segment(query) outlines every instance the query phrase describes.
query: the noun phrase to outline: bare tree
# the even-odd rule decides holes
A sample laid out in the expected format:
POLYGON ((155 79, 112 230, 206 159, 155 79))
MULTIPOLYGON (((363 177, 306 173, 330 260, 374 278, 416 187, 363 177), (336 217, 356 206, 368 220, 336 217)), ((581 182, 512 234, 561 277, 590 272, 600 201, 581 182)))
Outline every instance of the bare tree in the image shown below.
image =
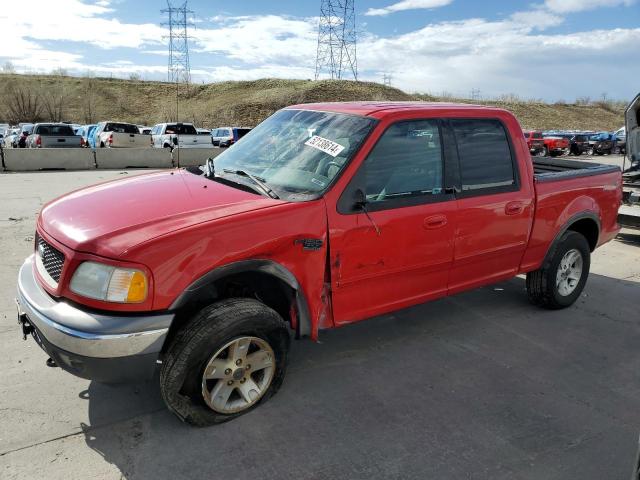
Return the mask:
POLYGON ((64 117, 66 105, 66 93, 64 85, 61 80, 55 84, 50 86, 43 86, 41 89, 41 100, 44 112, 48 118, 49 121, 60 122, 64 120, 64 117))
POLYGON ((96 119, 97 104, 96 106, 98 96, 95 90, 96 88, 96 81, 92 78, 85 78, 83 81, 83 85, 81 90, 82 94, 82 110, 84 121, 88 124, 94 123, 96 119))
POLYGON ((11 83, 7 89, 7 115, 10 122, 16 124, 22 122, 36 122, 41 119, 42 107, 38 92, 23 84, 15 83, 11 83))

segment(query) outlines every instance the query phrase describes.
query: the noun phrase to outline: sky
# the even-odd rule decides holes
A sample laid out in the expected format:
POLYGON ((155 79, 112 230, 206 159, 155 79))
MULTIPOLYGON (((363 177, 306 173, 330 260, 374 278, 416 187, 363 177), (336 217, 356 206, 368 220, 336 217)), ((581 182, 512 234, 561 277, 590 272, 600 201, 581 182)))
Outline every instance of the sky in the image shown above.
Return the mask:
MULTIPOLYGON (((539 0, 535 2, 516 0, 355 0, 358 39, 357 54, 359 79, 382 82, 385 73, 392 74, 392 85, 406 91, 468 97, 473 89, 484 99, 513 94, 523 98, 572 101, 580 97, 628 100, 640 91, 640 0, 539 0)), ((28 9, 0 7, 0 66, 10 61, 18 72, 45 73, 61 68, 70 74, 123 77, 135 74, 147 80, 167 80, 168 50, 162 10, 167 2, 146 0, 29 0, 28 9)), ((246 0, 238 1, 190 0, 188 6, 194 12, 189 44, 192 78, 195 83, 270 77, 313 79, 316 55, 320 0, 246 0)))

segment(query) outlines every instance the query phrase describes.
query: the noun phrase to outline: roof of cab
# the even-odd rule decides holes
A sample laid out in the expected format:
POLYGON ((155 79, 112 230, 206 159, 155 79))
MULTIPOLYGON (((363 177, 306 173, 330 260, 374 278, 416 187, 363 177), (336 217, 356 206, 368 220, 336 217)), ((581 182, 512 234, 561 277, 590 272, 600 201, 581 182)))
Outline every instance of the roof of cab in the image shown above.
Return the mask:
POLYGON ((414 110, 477 110, 504 111, 503 109, 481 105, 437 102, 422 102, 416 101, 398 102, 364 101, 362 102, 332 102, 301 104, 289 106, 288 109, 295 109, 324 111, 367 116, 371 116, 379 118, 387 114, 403 111, 414 110))

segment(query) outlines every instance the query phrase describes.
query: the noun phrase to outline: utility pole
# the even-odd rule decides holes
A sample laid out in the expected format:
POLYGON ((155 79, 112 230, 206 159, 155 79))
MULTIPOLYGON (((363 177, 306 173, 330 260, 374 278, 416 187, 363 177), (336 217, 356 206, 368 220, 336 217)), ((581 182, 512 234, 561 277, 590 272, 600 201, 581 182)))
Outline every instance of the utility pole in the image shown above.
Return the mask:
POLYGON ((164 37, 169 42, 168 78, 168 82, 183 83, 189 84, 191 81, 188 43, 189 37, 187 27, 194 26, 193 22, 187 18, 195 12, 188 9, 186 0, 180 7, 174 7, 169 0, 167 0, 167 8, 161 10, 162 13, 167 15, 168 21, 160 24, 169 28, 169 35, 164 37))
POLYGON ((354 79, 358 80, 356 43, 357 39, 355 17, 354 0, 321 0, 321 11, 319 23, 315 77, 316 81, 325 73, 332 79, 343 79, 344 75, 350 72, 354 79))

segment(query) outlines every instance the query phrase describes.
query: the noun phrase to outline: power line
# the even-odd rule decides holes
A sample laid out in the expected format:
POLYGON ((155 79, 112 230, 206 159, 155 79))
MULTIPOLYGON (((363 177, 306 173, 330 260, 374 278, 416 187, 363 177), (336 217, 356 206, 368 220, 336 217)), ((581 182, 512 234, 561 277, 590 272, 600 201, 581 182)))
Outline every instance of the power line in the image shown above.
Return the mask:
POLYGON ((194 25, 192 21, 188 20, 188 16, 193 14, 194 12, 188 9, 186 0, 180 7, 174 7, 169 0, 167 0, 167 8, 161 10, 161 13, 168 15, 168 21, 161 24, 169 28, 169 35, 162 38, 169 39, 168 82, 187 83, 191 82, 188 42, 189 38, 187 28, 194 25))
POLYGON ((357 39, 355 17, 354 0, 321 0, 321 11, 318 32, 318 40, 315 73, 316 80, 326 73, 332 79, 342 79, 344 75, 350 71, 354 79, 358 80, 356 43, 357 39))

